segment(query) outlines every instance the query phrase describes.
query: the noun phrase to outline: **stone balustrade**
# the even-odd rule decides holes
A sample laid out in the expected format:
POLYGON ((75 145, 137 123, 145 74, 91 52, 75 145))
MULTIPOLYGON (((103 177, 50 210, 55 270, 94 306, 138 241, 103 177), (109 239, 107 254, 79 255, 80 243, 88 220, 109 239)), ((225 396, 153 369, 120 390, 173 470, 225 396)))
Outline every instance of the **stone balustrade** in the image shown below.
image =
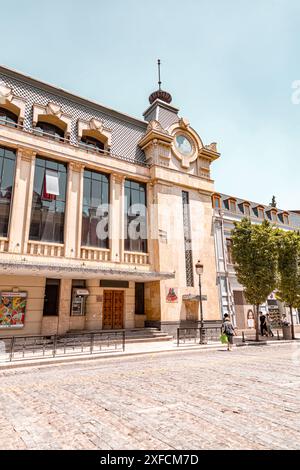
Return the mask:
POLYGON ((27 254, 35 256, 56 257, 63 257, 64 255, 64 244, 49 243, 37 242, 33 241, 29 241, 28 243, 27 250, 27 254))

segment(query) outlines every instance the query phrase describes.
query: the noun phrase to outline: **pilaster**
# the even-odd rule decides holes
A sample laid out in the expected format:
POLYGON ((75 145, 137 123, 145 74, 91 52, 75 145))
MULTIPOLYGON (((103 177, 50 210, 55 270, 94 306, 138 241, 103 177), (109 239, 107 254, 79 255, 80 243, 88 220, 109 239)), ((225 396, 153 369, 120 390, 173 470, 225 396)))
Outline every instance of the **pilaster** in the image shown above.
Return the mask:
POLYGON ((64 238, 65 252, 65 257, 72 258, 80 257, 81 238, 82 216, 83 181, 84 165, 71 162, 68 166, 67 191, 65 215, 65 234, 64 238))
POLYGON ((109 223, 110 225, 109 230, 110 238, 111 260, 115 262, 122 262, 124 259, 124 241, 125 237, 124 230, 124 193, 125 195, 124 187, 125 175, 114 173, 111 175, 110 186, 110 214, 109 223))

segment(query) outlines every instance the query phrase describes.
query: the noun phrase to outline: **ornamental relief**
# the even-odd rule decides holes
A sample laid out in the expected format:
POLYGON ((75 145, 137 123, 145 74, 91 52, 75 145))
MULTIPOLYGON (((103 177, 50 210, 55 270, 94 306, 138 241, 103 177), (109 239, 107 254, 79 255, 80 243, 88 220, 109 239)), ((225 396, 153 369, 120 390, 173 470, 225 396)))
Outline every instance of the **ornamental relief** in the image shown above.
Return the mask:
POLYGON ((24 99, 14 95, 12 88, 6 86, 4 82, 0 82, 0 107, 1 105, 5 108, 11 111, 18 116, 18 123, 22 125, 25 117, 25 101, 24 99))

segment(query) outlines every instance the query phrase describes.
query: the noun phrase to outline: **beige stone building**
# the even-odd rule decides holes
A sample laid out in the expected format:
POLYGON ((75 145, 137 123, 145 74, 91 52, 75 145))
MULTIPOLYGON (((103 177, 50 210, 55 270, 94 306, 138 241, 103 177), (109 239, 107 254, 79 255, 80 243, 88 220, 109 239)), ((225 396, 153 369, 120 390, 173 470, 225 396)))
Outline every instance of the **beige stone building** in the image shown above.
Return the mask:
POLYGON ((218 294, 214 242, 212 196, 214 188, 209 165, 219 157, 215 144, 205 145, 187 120, 179 117, 177 108, 171 105, 171 96, 160 89, 150 96, 150 105, 140 120, 0 66, 0 68, 0 336, 64 334, 76 330, 129 329, 153 326, 173 333, 177 327, 199 322, 198 278, 195 271, 195 264, 200 259, 203 264, 202 291, 207 298, 203 303, 205 323, 219 322, 221 318, 218 294))

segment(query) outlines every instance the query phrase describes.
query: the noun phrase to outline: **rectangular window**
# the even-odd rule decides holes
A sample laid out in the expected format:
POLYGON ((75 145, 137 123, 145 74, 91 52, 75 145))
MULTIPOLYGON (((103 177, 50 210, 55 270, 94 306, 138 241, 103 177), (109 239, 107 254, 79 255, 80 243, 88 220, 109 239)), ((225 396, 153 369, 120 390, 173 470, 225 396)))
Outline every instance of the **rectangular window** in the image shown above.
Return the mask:
POLYGON ((46 282, 44 301, 44 306, 43 315, 46 316, 58 316, 59 297, 60 285, 60 280, 56 279, 47 279, 46 282))
POLYGON ((258 208, 258 216, 260 219, 264 219, 264 210, 262 208, 258 208))
POLYGON ((227 261, 229 264, 233 264, 232 251, 232 240, 230 239, 226 239, 226 243, 227 257, 227 261))
POLYGON ((145 313, 145 301, 144 297, 145 293, 145 288, 144 283, 135 283, 135 314, 138 315, 144 315, 145 313))
POLYGON ((108 175, 92 171, 85 170, 84 173, 84 191, 83 200, 82 223, 82 246, 88 246, 102 248, 109 248, 109 179, 108 175))
POLYGON ((140 252, 147 253, 147 211, 146 190, 146 186, 145 184, 130 180, 125 180, 125 201, 124 205, 125 215, 125 251, 140 252))
POLYGON ((221 207, 220 200, 220 198, 216 196, 214 196, 213 199, 213 207, 217 209, 221 207))
POLYGON ((271 219, 273 222, 277 222, 277 213, 275 211, 271 211, 271 219))
POLYGON ((64 225, 66 198, 67 166, 62 163, 38 157, 36 160, 34 185, 32 207, 30 232, 29 236, 30 240, 54 243, 64 243, 64 225))
POLYGON ((230 200, 229 203, 229 208, 231 212, 236 212, 236 202, 232 200, 230 200))
POLYGON ((9 221, 11 205, 15 176, 15 171, 16 155, 13 150, 7 149, 0 147, 0 237, 7 237, 8 233, 9 221))
POLYGON ((182 192, 183 212, 184 239, 185 256, 186 268, 186 279, 187 287, 194 287, 193 255, 192 251, 191 232, 190 210, 189 203, 189 193, 185 191, 182 192))
POLYGON ((247 204, 245 204, 244 207, 244 212, 245 216, 249 217, 250 215, 250 206, 247 204))

